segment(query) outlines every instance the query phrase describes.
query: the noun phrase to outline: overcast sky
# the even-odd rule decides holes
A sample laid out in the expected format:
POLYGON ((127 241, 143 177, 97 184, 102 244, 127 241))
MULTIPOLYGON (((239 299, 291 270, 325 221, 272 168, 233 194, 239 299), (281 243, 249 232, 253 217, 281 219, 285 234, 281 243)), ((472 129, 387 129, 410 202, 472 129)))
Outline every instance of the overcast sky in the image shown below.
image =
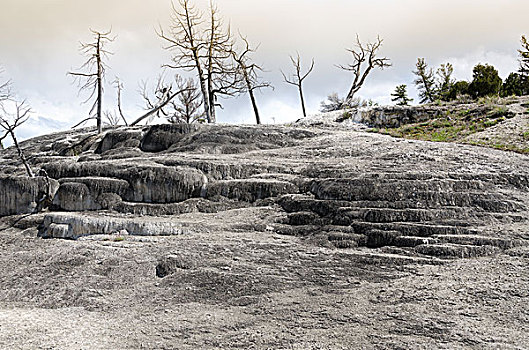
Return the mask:
MULTIPOLYGON (((307 66, 313 56, 316 63, 314 71, 307 79, 304 86, 309 114, 317 112, 321 101, 330 93, 346 94, 352 77, 334 66, 349 63, 349 56, 344 49, 352 46, 357 32, 362 41, 373 41, 378 34, 385 40, 380 54, 392 59, 393 67, 372 74, 358 96, 388 105, 395 85, 407 84, 410 97, 416 97, 412 71, 418 57, 424 57, 433 68, 447 61, 454 65, 456 78, 470 80, 475 63, 488 63, 496 66, 502 79, 517 68, 517 51, 522 33, 529 35, 527 23, 529 0, 290 0, 216 0, 221 16, 255 44, 261 44, 253 59, 268 70, 263 76, 275 86, 275 90, 265 90, 257 96, 263 121, 267 123, 291 121, 300 117, 301 111, 296 89, 282 81, 280 69, 290 72, 289 55, 298 51, 307 66)), ((23 138, 71 126, 86 117, 90 105, 81 103, 86 95, 78 96, 76 86, 66 72, 78 68, 85 59, 78 51, 80 41, 87 42, 91 40, 89 28, 102 31, 111 28, 118 38, 107 48, 115 54, 109 58, 108 84, 118 75, 125 85, 123 101, 126 116, 132 120, 142 113, 142 101, 137 92, 140 80, 155 80, 162 64, 168 62, 170 56, 155 32, 156 26, 166 27, 171 13, 170 0, 1 0, 0 23, 0 64, 4 69, 3 79, 11 79, 19 96, 27 99, 35 112, 31 120, 19 132, 23 138)), ((236 99, 223 101, 224 109, 218 112, 218 122, 254 123, 249 97, 242 96, 236 99)), ((109 85, 106 89, 105 109, 113 109, 115 105, 115 92, 109 85)), ((196 0, 197 6, 206 9, 207 0, 196 0)))

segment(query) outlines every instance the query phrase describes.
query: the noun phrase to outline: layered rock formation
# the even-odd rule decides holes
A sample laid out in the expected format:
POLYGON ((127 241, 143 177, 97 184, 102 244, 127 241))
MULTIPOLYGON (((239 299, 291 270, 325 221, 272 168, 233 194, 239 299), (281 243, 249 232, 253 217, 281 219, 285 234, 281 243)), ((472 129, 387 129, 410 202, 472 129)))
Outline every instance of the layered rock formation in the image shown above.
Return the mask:
MULTIPOLYGON (((44 169, 51 179, 52 201, 40 232, 42 237, 76 238, 86 235, 124 231, 138 235, 178 234, 183 232, 178 215, 192 212, 220 212, 232 209, 256 206, 270 206, 277 211, 278 217, 256 224, 255 229, 266 228, 280 234, 320 237, 320 243, 339 249, 371 248, 375 252, 422 257, 465 257, 483 255, 525 244, 526 233, 520 229, 527 219, 529 160, 526 156, 463 145, 409 141, 358 131, 362 128, 349 123, 346 128, 319 128, 318 123, 302 121, 299 126, 158 125, 143 127, 109 129, 100 137, 87 129, 45 136, 21 143, 33 167, 44 169)), ((13 149, 1 152, 0 215, 29 213, 35 210, 45 185, 44 178, 24 179, 13 149)), ((374 111, 372 124, 388 123, 386 116, 403 112, 399 109, 394 111, 374 111)), ((425 118, 439 110, 434 108, 422 111, 425 118)))

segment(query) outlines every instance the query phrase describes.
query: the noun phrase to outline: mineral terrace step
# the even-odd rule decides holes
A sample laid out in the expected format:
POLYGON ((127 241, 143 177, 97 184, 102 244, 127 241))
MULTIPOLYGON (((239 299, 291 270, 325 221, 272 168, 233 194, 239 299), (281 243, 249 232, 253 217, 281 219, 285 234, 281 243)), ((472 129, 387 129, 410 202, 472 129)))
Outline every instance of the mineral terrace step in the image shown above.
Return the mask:
POLYGON ((190 232, 190 223, 176 223, 167 218, 146 217, 134 218, 120 217, 100 214, 80 213, 52 213, 45 215, 43 225, 39 232, 39 236, 45 238, 59 238, 76 239, 82 236, 98 234, 109 234, 121 232, 121 234, 140 235, 148 236, 177 235, 190 232))
MULTIPOLYGON (((407 222, 441 222, 445 220, 452 220, 455 218, 460 219, 471 220, 472 210, 461 208, 426 209, 398 209, 376 208, 364 208, 355 210, 350 208, 341 208, 336 214, 333 219, 333 224, 338 225, 349 225, 357 221, 371 222, 376 223, 407 222)), ((479 219, 485 219, 481 217, 479 219)))
POLYGON ((444 194, 446 198, 438 198, 442 195, 438 193, 433 196, 438 199, 397 199, 383 198, 376 200, 356 200, 352 201, 316 199, 305 195, 287 195, 282 197, 278 202, 286 212, 311 211, 323 216, 329 215, 335 212, 340 208, 350 208, 354 210, 369 208, 384 209, 438 209, 446 207, 466 207, 470 209, 479 208, 486 211, 505 212, 521 210, 525 208, 520 203, 504 198, 498 194, 486 193, 450 193, 444 194))
POLYGON ((440 240, 435 238, 429 237, 406 236, 399 236, 394 239, 393 244, 394 245, 398 247, 415 247, 421 245, 423 245, 436 244, 440 242, 440 240))
POLYGON ((418 198, 440 198, 443 196, 449 198, 451 193, 480 191, 487 192, 493 190, 492 184, 479 181, 465 180, 467 181, 451 180, 407 181, 403 180, 384 182, 380 179, 322 179, 314 181, 310 191, 319 199, 344 200, 350 201, 355 200, 398 200, 418 198))
POLYGON ((356 248, 354 249, 340 250, 338 254, 341 257, 345 259, 349 259, 353 258, 360 263, 367 264, 381 265, 379 264, 396 265, 419 264, 439 265, 445 263, 445 260, 434 257, 418 257, 398 254, 379 252, 375 250, 360 249, 356 248))
POLYGON ((527 245, 527 243, 521 240, 496 237, 485 236, 481 235, 437 235, 433 236, 438 240, 443 243, 448 243, 468 245, 481 246, 488 245, 501 248, 502 249, 509 249, 518 246, 527 245))
POLYGON ((451 244, 447 243, 445 244, 428 244, 416 246, 415 249, 416 252, 424 255, 437 257, 444 258, 468 258, 491 255, 498 252, 499 248, 493 246, 487 245, 481 246, 469 245, 451 244))
POLYGON ((459 226, 441 225, 433 223, 408 223, 399 222, 387 223, 375 223, 358 221, 352 224, 355 233, 363 234, 369 230, 374 229, 399 231, 402 235, 407 236, 429 237, 430 236, 444 234, 444 235, 451 234, 449 235, 470 234, 475 233, 474 230, 459 226))

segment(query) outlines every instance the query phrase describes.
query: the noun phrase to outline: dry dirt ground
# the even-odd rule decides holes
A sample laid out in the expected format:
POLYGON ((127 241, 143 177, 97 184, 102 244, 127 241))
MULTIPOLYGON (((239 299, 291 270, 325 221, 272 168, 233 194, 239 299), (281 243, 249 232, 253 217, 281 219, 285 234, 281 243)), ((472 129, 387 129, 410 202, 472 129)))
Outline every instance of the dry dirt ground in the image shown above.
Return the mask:
POLYGON ((232 210, 219 218, 217 214, 186 214, 196 223, 189 234, 167 237, 133 237, 91 236, 77 241, 37 239, 35 229, 3 229, 0 233, 0 346, 4 349, 352 349, 523 349, 529 347, 529 250, 517 248, 495 256, 455 260, 441 264, 424 264, 389 255, 370 258, 370 252, 361 249, 339 250, 321 247, 306 239, 240 228, 268 215, 275 215, 275 210, 266 207, 232 210), (158 258, 168 253, 180 256, 182 269, 162 279, 155 275, 158 258))
MULTIPOLYGON (((0 219, 0 349, 529 349, 529 247, 523 244, 496 250, 486 256, 458 259, 427 257, 414 253, 413 246, 401 254, 391 254, 401 248, 336 247, 330 244, 328 235, 315 230, 308 234, 290 235, 276 228, 289 216, 276 201, 264 201, 257 205, 214 213, 194 212, 166 218, 186 223, 185 233, 173 236, 91 235, 72 240, 38 238, 36 229, 46 213, 23 217, 13 216, 0 219), (171 273, 162 278, 160 261, 165 257, 173 262, 171 273)), ((383 181, 395 183, 393 195, 401 188, 403 199, 412 186, 424 185, 419 175, 435 174, 432 184, 462 184, 476 176, 475 185, 493 190, 495 198, 519 211, 498 213, 484 207, 496 208, 484 193, 474 194, 482 209, 444 206, 431 211, 444 215, 434 219, 457 226, 468 220, 472 228, 495 239, 528 241, 527 210, 523 209, 529 194, 518 176, 528 174, 529 156, 470 146, 394 139, 388 136, 358 132, 327 130, 300 144, 276 149, 235 154, 197 154, 141 155, 151 160, 184 159, 282 165, 290 168, 290 175, 311 176, 325 185, 329 174, 374 175, 363 182, 372 187, 383 181), (451 210, 459 215, 457 220, 450 220, 451 210)), ((430 214, 413 206, 400 210, 361 206, 400 204, 393 201, 373 201, 352 201, 359 209, 348 213, 385 221, 391 215, 430 214)), ((469 197, 452 197, 449 186, 431 200, 462 200, 469 197)), ((402 201, 401 205, 420 206, 420 201, 402 201)))

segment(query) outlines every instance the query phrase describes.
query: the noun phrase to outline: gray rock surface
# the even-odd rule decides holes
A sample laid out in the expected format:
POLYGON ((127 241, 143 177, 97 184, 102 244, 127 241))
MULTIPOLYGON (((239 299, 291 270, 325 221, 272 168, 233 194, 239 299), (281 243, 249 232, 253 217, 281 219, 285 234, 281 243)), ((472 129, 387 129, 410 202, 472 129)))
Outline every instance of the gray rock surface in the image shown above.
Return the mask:
MULTIPOLYGON (((41 180, 26 180, 13 149, 0 150, 1 194, 0 247, 0 348, 82 348, 99 349, 180 348, 184 349, 243 348, 345 349, 356 348, 529 348, 527 311, 529 282, 528 210, 529 196, 529 156, 467 145, 404 140, 367 132, 352 120, 335 121, 342 116, 333 113, 286 126, 161 126, 107 129, 100 137, 87 129, 44 136, 21 143, 33 167, 46 169, 54 184, 54 204, 48 211, 28 216, 10 215, 23 212, 42 191, 41 180)), ((380 114, 372 120, 386 120, 380 114)))
POLYGON ((54 196, 59 186, 59 182, 53 179, 49 179, 49 184, 45 177, 30 178, 21 176, 8 176, 0 174, 0 216, 31 213, 35 212, 40 203, 43 201, 48 193, 54 196))
MULTIPOLYGON (((434 243, 483 246, 510 246, 492 243, 509 237, 499 237, 494 225, 510 225, 527 221, 526 201, 528 186, 527 157, 519 155, 461 145, 398 140, 385 136, 354 131, 354 124, 349 124, 348 130, 315 128, 313 123, 321 116, 301 121, 299 125, 313 125, 308 128, 279 126, 171 125, 111 129, 98 138, 84 132, 44 137, 38 144, 40 150, 32 149, 31 141, 23 144, 28 152, 32 150, 39 155, 30 158, 60 184, 53 202, 54 210, 76 212, 109 210, 120 215, 145 215, 156 216, 216 212, 259 205, 274 206, 288 214, 285 219, 274 224, 278 232, 304 236, 314 234, 315 230, 327 236, 329 243, 341 248, 364 246, 378 249, 386 247, 400 248, 399 253, 412 256, 458 256, 452 248, 427 249, 422 247, 434 243), (356 235, 352 238, 332 239, 340 232, 356 235), (477 233, 484 238, 479 240, 459 238, 477 233), (84 153, 79 156, 72 155, 80 150, 84 153)), ((390 119, 400 116, 399 123, 424 118, 442 112, 442 107, 429 106, 420 108, 402 107, 375 108, 362 114, 374 123, 391 124, 390 119)), ((98 224, 88 229, 78 229, 70 221, 68 230, 62 231, 64 222, 45 220, 42 237, 69 237, 106 232, 98 224)), ((30 208, 37 190, 33 188, 29 199, 5 214, 21 213, 18 208, 30 208)), ((474 254, 465 248, 463 256, 474 254)), ((332 120, 337 112, 326 115, 332 120)), ((88 227, 84 218, 82 226, 88 227)), ((496 250, 482 250, 491 253, 496 250)))

